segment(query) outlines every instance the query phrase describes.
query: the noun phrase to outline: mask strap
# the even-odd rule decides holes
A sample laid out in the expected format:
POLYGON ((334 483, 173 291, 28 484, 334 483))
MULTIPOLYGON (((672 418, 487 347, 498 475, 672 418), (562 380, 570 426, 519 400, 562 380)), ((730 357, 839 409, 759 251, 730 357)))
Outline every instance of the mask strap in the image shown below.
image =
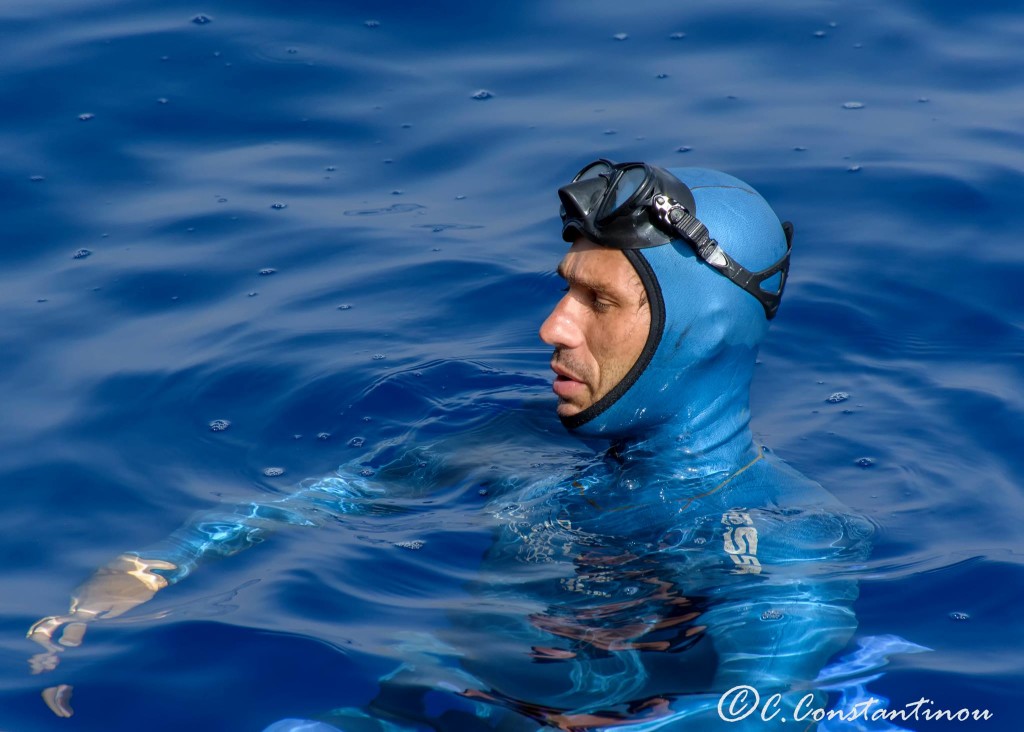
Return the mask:
POLYGON ((777 312, 788 274, 793 232, 793 225, 789 222, 783 224, 787 245, 786 253, 775 263, 766 269, 755 272, 748 270, 731 258, 710 235, 705 225, 682 205, 664 194, 659 194, 652 200, 652 208, 660 222, 692 245, 699 258, 755 297, 764 308, 767 319, 772 319, 777 312), (781 272, 781 279, 778 289, 774 292, 763 289, 760 284, 765 280, 781 272))

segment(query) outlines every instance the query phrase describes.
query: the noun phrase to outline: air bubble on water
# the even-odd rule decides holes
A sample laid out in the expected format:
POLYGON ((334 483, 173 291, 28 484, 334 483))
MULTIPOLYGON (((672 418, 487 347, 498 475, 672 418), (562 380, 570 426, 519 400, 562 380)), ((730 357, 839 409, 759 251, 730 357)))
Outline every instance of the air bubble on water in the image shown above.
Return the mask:
POLYGON ((626 41, 629 37, 627 33, 617 33, 613 35, 614 40, 619 41, 626 41))
POLYGON ((96 116, 92 113, 83 113, 78 115, 78 119, 81 121, 87 121, 91 120, 96 116))
POLYGON ((783 613, 781 611, 774 609, 764 610, 760 616, 762 620, 767 621, 772 621, 781 619, 783 617, 783 613))
POLYGON ((338 306, 337 305, 337 310, 342 310, 340 311, 349 310, 353 307, 352 306, 351 304, 342 304, 338 306))
POLYGON ((472 94, 471 98, 475 100, 487 100, 493 98, 494 94, 490 91, 485 89, 479 89, 472 94))
POLYGON ((276 269, 272 268, 263 268, 258 273, 259 276, 270 276, 276 273, 276 269))
POLYGON ((29 180, 32 182, 43 182, 45 179, 45 177, 41 175, 32 175, 34 176, 30 176, 29 180))
POLYGON ((970 615, 964 612, 955 611, 949 613, 950 619, 960 622, 966 621, 970 620, 970 615))
POLYGON ((853 101, 843 103, 842 108, 849 110, 863 109, 865 105, 861 102, 853 101))
POLYGON ((864 457, 856 459, 855 464, 858 466, 865 469, 873 467, 875 464, 875 459, 868 457, 864 457))
POLYGON ((860 165, 852 165, 847 168, 847 172, 855 173, 858 172, 862 169, 860 165))
POLYGON ((159 97, 161 98, 157 98, 156 102, 162 105, 164 105, 168 104, 169 100, 165 97, 159 97))
POLYGON ((400 548, 412 550, 418 550, 422 548, 426 543, 422 540, 412 540, 408 541, 395 542, 394 546, 400 548))
POLYGON ((331 435, 330 433, 326 432, 321 432, 317 434, 317 439, 321 441, 325 441, 330 439, 331 435))
POLYGON ((84 248, 78 250, 73 253, 72 257, 75 259, 83 259, 90 256, 93 253, 89 250, 84 248))
POLYGON ((689 146, 684 146, 677 147, 676 152, 679 153, 686 153, 691 151, 693 149, 689 146))
POLYGON ((826 401, 830 403, 840 403, 845 401, 849 399, 850 397, 849 393, 843 392, 836 392, 827 397, 826 401))
POLYGON ((230 421, 222 419, 217 419, 210 422, 208 426, 211 432, 221 432, 227 430, 230 426, 230 421))
POLYGON ((380 21, 371 19, 364 21, 364 26, 371 29, 380 27, 380 21))
POLYGON ((269 477, 278 477, 282 475, 286 472, 284 468, 280 467, 268 467, 264 468, 262 472, 264 476, 269 477))
POLYGON ((192 23, 199 25, 203 25, 211 23, 212 19, 205 15, 200 14, 192 18, 192 23))
POLYGON ((670 40, 680 40, 686 37, 686 32, 674 32, 669 35, 670 40))
POLYGON ((373 354, 372 359, 373 360, 382 360, 386 359, 386 354, 380 353, 376 353, 378 354, 373 354))
POLYGON ((365 439, 361 437, 355 437, 348 442, 349 446, 358 448, 362 447, 365 443, 365 439))
POLYGON ((276 202, 271 204, 271 208, 277 210, 282 210, 287 208, 287 204, 280 202, 276 202))

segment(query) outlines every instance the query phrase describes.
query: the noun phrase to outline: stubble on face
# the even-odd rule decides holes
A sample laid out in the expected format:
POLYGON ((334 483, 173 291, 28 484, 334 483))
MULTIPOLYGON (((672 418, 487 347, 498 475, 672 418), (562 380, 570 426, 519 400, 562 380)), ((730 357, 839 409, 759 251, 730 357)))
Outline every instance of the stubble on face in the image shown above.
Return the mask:
POLYGON ((650 310, 644 288, 634 269, 621 251, 604 248, 585 240, 577 240, 559 267, 559 273, 569 285, 567 294, 541 328, 541 338, 555 347, 550 366, 558 375, 554 388, 559 397, 558 415, 568 417, 587 409, 608 394, 625 376, 636 362, 646 343, 650 327, 650 310))

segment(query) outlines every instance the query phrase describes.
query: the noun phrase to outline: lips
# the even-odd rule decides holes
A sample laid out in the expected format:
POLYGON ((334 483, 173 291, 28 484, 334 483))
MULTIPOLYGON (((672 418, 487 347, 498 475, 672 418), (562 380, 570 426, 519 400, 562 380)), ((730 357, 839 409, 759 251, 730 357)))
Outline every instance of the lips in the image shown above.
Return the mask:
POLYGON ((557 363, 552 362, 551 369, 555 372, 556 376, 552 389, 556 395, 563 399, 570 399, 578 395, 586 389, 586 385, 574 374, 557 363))
POLYGON ((558 378, 571 380, 574 381, 582 381, 570 371, 559 364, 553 361, 550 366, 553 372, 554 371, 558 378))

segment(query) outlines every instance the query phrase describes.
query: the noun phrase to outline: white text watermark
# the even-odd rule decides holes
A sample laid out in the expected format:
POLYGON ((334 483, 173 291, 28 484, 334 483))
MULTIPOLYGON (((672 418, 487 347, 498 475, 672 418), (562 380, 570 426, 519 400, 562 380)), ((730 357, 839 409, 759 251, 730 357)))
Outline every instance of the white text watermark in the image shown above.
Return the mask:
POLYGON ((738 722, 756 714, 763 722, 816 722, 828 720, 853 721, 861 720, 898 722, 917 721, 977 721, 990 719, 995 715, 987 709, 945 708, 937 706, 934 700, 922 697, 915 701, 898 707, 884 706, 885 701, 871 696, 840 709, 829 709, 819 706, 820 701, 814 693, 806 693, 788 713, 784 707, 781 693, 774 693, 762 699, 761 694, 752 686, 740 685, 729 689, 720 697, 717 708, 720 718, 727 722, 738 722))

